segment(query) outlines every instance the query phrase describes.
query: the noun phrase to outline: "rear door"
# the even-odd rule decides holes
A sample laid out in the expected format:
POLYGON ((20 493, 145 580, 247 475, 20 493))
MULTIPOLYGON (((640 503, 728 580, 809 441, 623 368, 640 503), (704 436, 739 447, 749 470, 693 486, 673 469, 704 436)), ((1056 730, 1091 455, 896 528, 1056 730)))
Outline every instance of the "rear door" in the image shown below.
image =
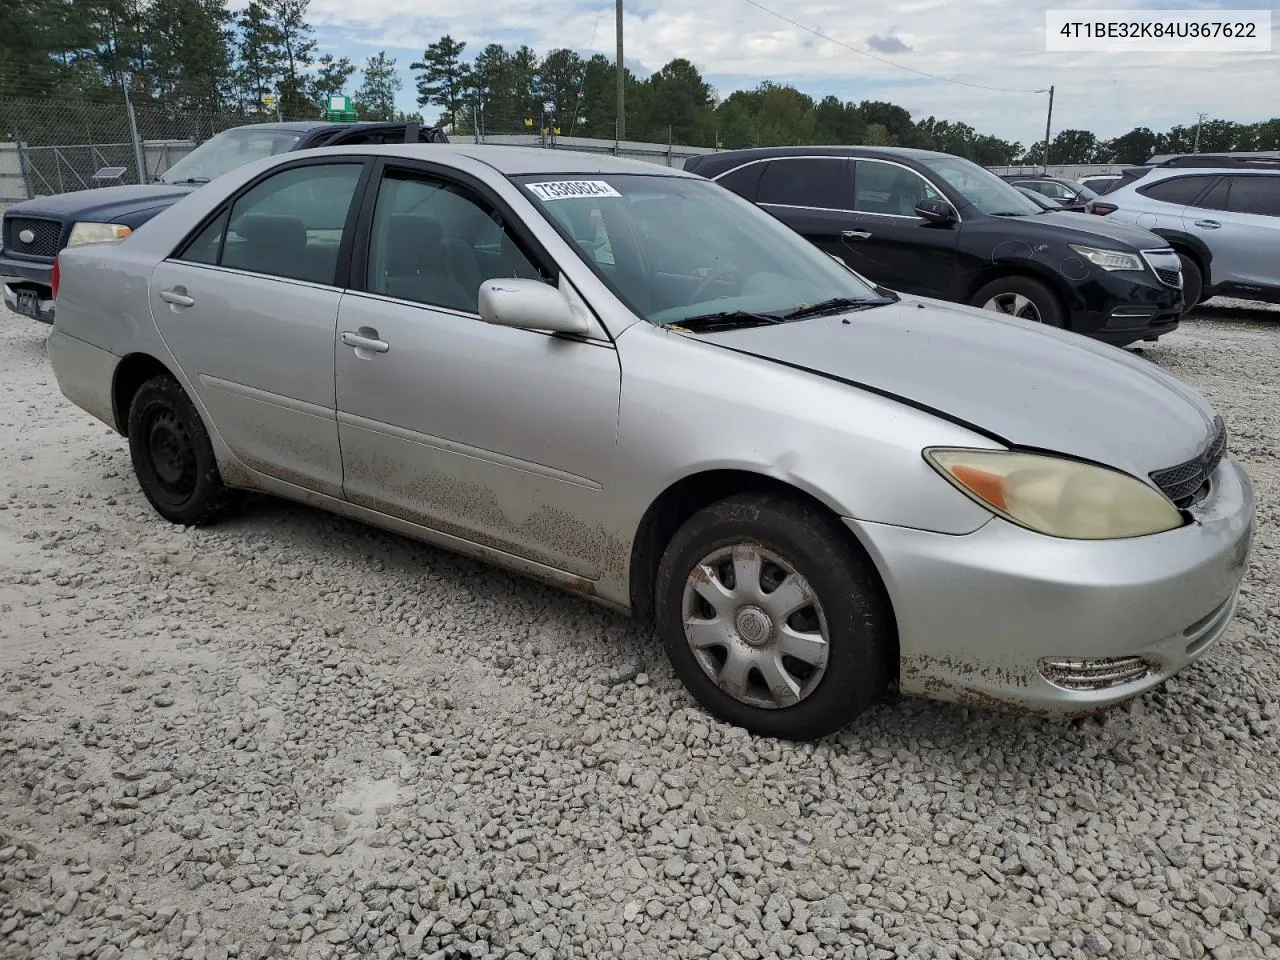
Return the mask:
POLYGON ((334 359, 337 313, 349 255, 356 198, 364 182, 366 164, 361 158, 298 161, 250 185, 199 229, 189 242, 152 272, 149 295, 152 313, 160 333, 224 441, 242 463, 266 475, 333 496, 341 496, 342 475, 336 417, 334 359))
POLYGON ((1280 289, 1280 184, 1280 174, 1231 174, 1225 176, 1186 213, 1187 229, 1200 231, 1213 252, 1212 281, 1215 287, 1231 283, 1235 295, 1246 296, 1253 293, 1266 293, 1273 297, 1280 289))
POLYGON ((844 253, 842 233, 850 227, 849 220, 852 207, 852 183, 849 173, 849 160, 844 157, 777 157, 764 163, 756 188, 756 203, 829 254, 840 256, 844 253))

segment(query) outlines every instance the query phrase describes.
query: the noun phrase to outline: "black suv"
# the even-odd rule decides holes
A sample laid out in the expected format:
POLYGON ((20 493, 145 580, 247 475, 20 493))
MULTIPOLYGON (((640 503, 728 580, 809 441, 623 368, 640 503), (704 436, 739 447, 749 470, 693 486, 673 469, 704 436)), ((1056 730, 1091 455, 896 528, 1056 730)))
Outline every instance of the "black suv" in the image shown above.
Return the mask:
POLYGON ((244 164, 272 155, 326 146, 414 142, 447 143, 447 136, 438 128, 411 122, 333 122, 313 121, 255 124, 232 128, 214 136, 186 155, 150 184, 114 186, 40 197, 10 206, 4 216, 0 240, 0 277, 5 305, 16 313, 48 323, 53 323, 52 274, 57 253, 70 244, 119 239, 205 183, 244 164))
POLYGON ((683 169, 712 179, 754 202, 871 281, 900 292, 986 308, 1074 331, 1118 346, 1156 338, 1178 327, 1182 306, 1180 261, 1166 241, 1148 231, 1082 214, 1047 210, 993 173, 963 158, 939 152, 882 147, 780 147, 717 152, 687 159, 683 169))

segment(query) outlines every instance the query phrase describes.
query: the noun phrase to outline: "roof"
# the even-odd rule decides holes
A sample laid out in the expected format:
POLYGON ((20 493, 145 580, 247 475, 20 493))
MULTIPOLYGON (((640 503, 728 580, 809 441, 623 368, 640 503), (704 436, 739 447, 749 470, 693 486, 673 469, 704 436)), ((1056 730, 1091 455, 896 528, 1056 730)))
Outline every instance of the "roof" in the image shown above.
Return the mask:
POLYGON ((455 143, 451 144, 404 144, 370 145, 338 149, 424 160, 438 160, 448 157, 466 157, 485 164, 506 176, 529 174, 640 174, 684 177, 691 176, 678 169, 651 162, 618 158, 609 155, 564 149, 478 144, 455 143))
POLYGON ((691 157, 685 163, 685 169, 701 175, 703 170, 720 172, 754 160, 792 156, 831 156, 840 157, 851 156, 878 159, 905 159, 921 161, 956 157, 944 152, 913 148, 861 145, 813 145, 809 146, 784 146, 749 148, 723 151, 691 157))

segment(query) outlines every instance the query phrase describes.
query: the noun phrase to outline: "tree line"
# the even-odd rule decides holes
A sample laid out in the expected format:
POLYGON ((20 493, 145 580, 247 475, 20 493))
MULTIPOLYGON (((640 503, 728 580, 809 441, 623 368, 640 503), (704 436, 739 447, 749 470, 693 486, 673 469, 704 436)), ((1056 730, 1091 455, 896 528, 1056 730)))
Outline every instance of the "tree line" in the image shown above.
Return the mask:
MULTIPOLYGON (((329 95, 350 94, 362 118, 395 119, 402 80, 397 60, 380 51, 358 67, 346 57, 320 51, 308 18, 309 0, 253 0, 233 14, 226 0, 0 0, 0 139, 18 125, 12 102, 25 98, 110 103, 114 118, 126 85, 134 107, 171 117, 228 116, 238 120, 318 117, 329 95)), ((626 139, 728 148, 785 144, 857 144, 920 147, 961 155, 985 165, 1040 164, 1044 144, 1011 142, 952 120, 913 117, 907 109, 886 101, 813 97, 792 86, 769 82, 721 98, 689 60, 676 57, 643 80, 625 69, 626 139)), ((418 106, 460 135, 533 132, 612 139, 616 134, 616 66, 609 57, 556 49, 541 56, 525 44, 512 49, 493 42, 475 52, 446 34, 409 64, 418 106)), ((1191 151, 1198 144, 1201 150, 1280 150, 1280 117, 1251 125, 1219 120, 1157 132, 1142 126, 1109 141, 1077 128, 1059 132, 1050 142, 1050 163, 1141 163, 1156 153, 1191 151)), ((41 126, 45 137, 67 137, 85 121, 51 116, 41 126)))

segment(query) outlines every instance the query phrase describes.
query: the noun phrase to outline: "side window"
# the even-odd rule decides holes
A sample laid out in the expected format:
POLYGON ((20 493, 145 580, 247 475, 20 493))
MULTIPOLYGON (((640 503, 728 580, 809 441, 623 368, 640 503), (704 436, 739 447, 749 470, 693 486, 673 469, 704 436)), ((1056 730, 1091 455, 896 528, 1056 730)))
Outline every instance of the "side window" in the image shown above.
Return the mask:
POLYGON ((367 287, 370 292, 401 299, 474 313, 478 311, 478 291, 484 281, 500 277, 544 278, 530 257, 503 224, 499 213, 488 203, 464 187, 438 179, 394 171, 387 174, 380 185, 374 210, 368 264, 367 287))
POLYGON ((1272 175, 1257 175, 1255 176, 1233 176, 1228 178, 1231 182, 1230 196, 1227 207, 1228 211, 1250 214, 1280 217, 1280 176, 1272 175))
POLYGON ((857 160, 854 174, 855 196, 854 210, 858 212, 915 217, 915 206, 923 199, 944 199, 923 177, 908 168, 885 162, 872 160, 857 160))
POLYGON ((783 158, 769 161, 760 179, 756 203, 799 206, 841 210, 849 208, 847 161, 843 158, 783 158))
POLYGON ((1212 210, 1227 210, 1231 191, 1231 178, 1222 177, 1209 191, 1194 204, 1196 208, 1212 210))
MULTIPOLYGON (((219 221, 227 227, 219 265, 273 276, 333 285, 339 249, 348 212, 362 168, 360 163, 311 165, 287 170, 268 178, 241 196, 231 208, 229 218, 219 221)), ((188 255, 200 248, 201 237, 187 250, 188 255)))
POLYGON ((1184 205, 1192 203, 1195 199, 1216 177, 1204 175, 1196 176, 1174 177, 1160 181, 1138 189, 1139 193, 1158 201, 1184 205))
POLYGON ((187 262, 210 265, 217 265, 229 217, 229 211, 225 211, 211 222, 198 234, 187 245, 175 259, 187 262))
POLYGON ((751 163, 719 177, 716 182, 750 201, 756 201, 757 191, 766 163, 751 163))

